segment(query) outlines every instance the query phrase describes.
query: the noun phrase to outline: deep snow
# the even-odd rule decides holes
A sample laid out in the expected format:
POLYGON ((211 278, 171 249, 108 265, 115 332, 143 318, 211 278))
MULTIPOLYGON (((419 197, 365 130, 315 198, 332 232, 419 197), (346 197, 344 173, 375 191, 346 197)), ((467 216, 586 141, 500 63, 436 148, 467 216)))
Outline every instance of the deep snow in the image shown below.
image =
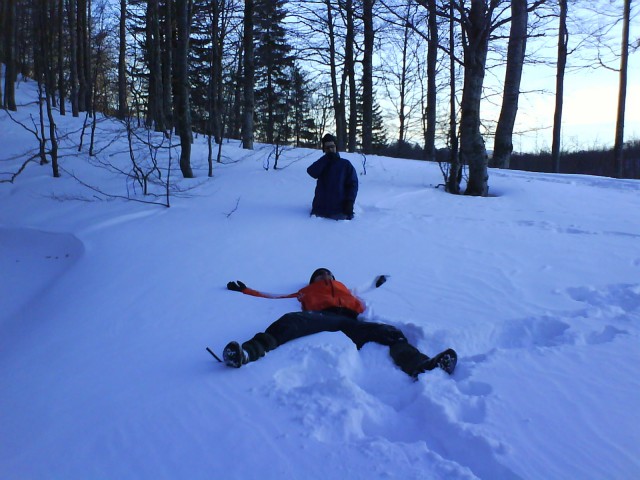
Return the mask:
MULTIPOLYGON (((52 179, 50 166, 29 165, 14 183, 0 183, 0 476, 4 479, 156 479, 199 478, 504 479, 640 479, 640 325, 640 181, 490 170, 491 198, 452 196, 435 187, 443 180, 436 164, 369 156, 364 167, 360 155, 346 154, 361 175, 355 220, 339 222, 308 217, 314 184, 304 169, 320 155, 317 150, 291 149, 284 153, 278 170, 263 169, 273 150, 264 144, 245 152, 234 142, 224 143, 224 164, 215 164, 214 178, 207 178, 205 140, 197 139, 192 152, 196 180, 175 180, 177 186, 194 188, 171 199, 172 208, 108 199, 80 185, 68 172, 110 193, 124 195, 128 184, 123 176, 90 166, 86 154, 72 155, 83 119, 59 118, 60 131, 65 134, 62 178, 52 179), (241 280, 257 290, 288 294, 302 287, 315 267, 330 267, 340 281, 359 290, 368 307, 365 318, 397 324, 427 355, 452 346, 461 356, 453 377, 439 370, 425 374, 415 383, 393 365, 385 347, 369 344, 359 351, 340 333, 326 333, 290 342, 240 370, 224 368, 204 350, 207 345, 219 353, 229 340, 245 341, 284 313, 298 308, 298 301, 254 298, 225 290, 228 280, 241 280), (377 290, 367 288, 377 274, 390 274, 390 281, 377 290)), ((0 110, 0 180, 17 169, 36 140, 0 110)), ((122 137, 98 157, 126 167, 129 155, 122 137)), ((102 146, 111 141, 118 124, 101 121, 97 138, 102 146)), ((21 107, 14 117, 26 123, 37 111, 33 105, 21 107)), ((33 84, 20 84, 19 102, 33 101, 33 84)))

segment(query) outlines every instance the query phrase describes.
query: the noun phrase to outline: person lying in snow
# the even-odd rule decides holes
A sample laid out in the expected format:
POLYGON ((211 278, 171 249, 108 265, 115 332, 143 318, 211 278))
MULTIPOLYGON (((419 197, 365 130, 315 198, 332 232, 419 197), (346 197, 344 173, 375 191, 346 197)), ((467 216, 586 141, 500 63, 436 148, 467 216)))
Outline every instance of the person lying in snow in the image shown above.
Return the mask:
POLYGON ((311 177, 317 180, 312 207, 311 215, 338 220, 351 220, 354 215, 353 211, 358 189, 358 176, 352 164, 347 160, 341 158, 337 151, 335 138, 330 134, 325 134, 322 139, 322 150, 324 154, 321 158, 308 167, 307 172, 311 177))
MULTIPOLYGON (((365 311, 365 306, 345 285, 335 279, 331 271, 325 268, 319 268, 313 272, 308 285, 295 293, 284 295, 273 295, 260 292, 249 288, 241 281, 229 282, 226 288, 249 295, 266 298, 297 298, 301 303, 302 311, 287 313, 270 325, 264 332, 258 333, 252 338, 241 345, 234 341, 228 343, 223 352, 223 359, 227 366, 238 368, 247 363, 255 361, 262 357, 268 352, 294 339, 321 332, 334 332, 341 331, 351 339, 359 350, 367 341, 389 346, 390 355, 397 366, 415 379, 421 373, 439 367, 450 374, 454 371, 457 361, 457 356, 454 350, 448 349, 431 358, 424 354, 410 344, 402 332, 397 328, 390 325, 360 320, 357 316, 365 311)), ((387 277, 381 276, 376 279, 376 288, 383 283, 387 277)))

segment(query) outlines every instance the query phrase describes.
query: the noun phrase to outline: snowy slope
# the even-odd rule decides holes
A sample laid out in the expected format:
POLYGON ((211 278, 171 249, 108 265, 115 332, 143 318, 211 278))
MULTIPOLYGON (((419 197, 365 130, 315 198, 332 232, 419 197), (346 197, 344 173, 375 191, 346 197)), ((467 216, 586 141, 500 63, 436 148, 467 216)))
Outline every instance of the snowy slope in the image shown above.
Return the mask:
MULTIPOLYGON (((197 180, 174 180, 191 191, 172 198, 170 208, 98 197, 67 174, 53 180, 50 166, 29 165, 14 183, 0 183, 0 477, 8 479, 286 478, 419 479, 627 479, 640 477, 640 343, 640 181, 502 171, 490 171, 491 198, 452 196, 434 187, 443 180, 436 164, 369 156, 364 169, 359 155, 346 154, 361 175, 354 221, 340 222, 308 217, 314 183, 304 170, 320 153, 313 150, 288 150, 276 171, 263 169, 272 149, 262 145, 247 153, 233 141, 224 145, 224 164, 214 166, 214 178, 206 178, 206 144, 197 138, 192 159, 197 180), (325 333, 291 342, 237 371, 223 367, 204 350, 207 345, 219 353, 229 340, 245 341, 284 313, 298 309, 297 300, 264 300, 227 291, 226 282, 238 279, 263 292, 290 293, 302 287, 315 267, 329 267, 343 283, 365 292, 368 319, 392 323, 428 355, 451 346, 460 353, 458 368, 451 378, 440 370, 425 374, 415 383, 392 364, 385 347, 368 344, 360 352, 340 333, 325 333), (390 282, 375 290, 366 289, 377 274, 390 274, 390 282)), ((70 156, 82 119, 59 118, 60 129, 70 133, 61 165, 91 184, 121 195, 126 193, 124 178, 87 164, 86 154, 70 156)), ((3 179, 25 160, 13 157, 34 144, 32 136, 0 112, 0 169, 3 179)), ((126 141, 121 138, 100 155, 115 163, 128 164, 126 141)), ((98 142, 107 143, 118 126, 106 120, 99 125, 98 142)), ((35 107, 24 107, 15 116, 26 122, 35 107)), ((26 103, 33 90, 21 83, 21 102, 26 103)))

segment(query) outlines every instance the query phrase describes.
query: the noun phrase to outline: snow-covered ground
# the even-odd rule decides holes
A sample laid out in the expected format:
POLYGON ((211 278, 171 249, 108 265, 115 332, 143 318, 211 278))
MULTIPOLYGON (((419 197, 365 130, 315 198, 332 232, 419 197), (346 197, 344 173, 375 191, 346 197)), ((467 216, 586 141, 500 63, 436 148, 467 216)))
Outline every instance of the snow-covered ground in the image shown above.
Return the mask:
MULTIPOLYGON (((174 164, 175 185, 191 190, 171 198, 171 208, 103 197, 72 179, 70 171, 89 185, 123 196, 130 185, 123 176, 88 164, 86 151, 75 155, 82 119, 58 118, 63 145, 62 178, 52 178, 50 165, 30 164, 14 183, 0 183, 0 477, 4 479, 473 479, 640 479, 640 182, 583 176, 563 176, 491 170, 489 199, 450 195, 435 186, 443 181, 436 164, 369 156, 342 154, 355 165, 361 180, 354 221, 340 222, 308 217, 315 182, 304 171, 321 154, 316 150, 287 150, 279 162, 280 170, 263 169, 273 149, 262 144, 247 152, 235 142, 224 143, 224 163, 214 165, 214 178, 207 177, 205 140, 197 138, 193 148, 194 180, 181 180, 174 164), (290 294, 305 285, 312 270, 328 266, 346 285, 359 289, 368 306, 365 318, 395 324, 427 355, 453 346, 461 358, 452 377, 439 370, 423 374, 416 383, 394 366, 385 347, 369 343, 359 352, 341 333, 325 333, 293 341, 239 370, 225 368, 204 350, 208 345, 219 354, 229 340, 245 341, 286 312, 298 309, 298 301, 254 298, 226 290, 226 282, 237 279, 258 290, 290 294), (366 289, 377 274, 391 275, 380 289, 366 289)), ((36 140, 0 110, 0 180, 15 172, 36 140)), ((99 158, 124 167, 130 162, 124 136, 100 153, 99 158)), ((121 127, 107 120, 99 124, 97 143, 106 146, 121 127)), ((29 124, 37 108, 23 105, 13 117, 29 124)), ((33 99, 33 84, 21 83, 18 98, 24 104, 33 99)))

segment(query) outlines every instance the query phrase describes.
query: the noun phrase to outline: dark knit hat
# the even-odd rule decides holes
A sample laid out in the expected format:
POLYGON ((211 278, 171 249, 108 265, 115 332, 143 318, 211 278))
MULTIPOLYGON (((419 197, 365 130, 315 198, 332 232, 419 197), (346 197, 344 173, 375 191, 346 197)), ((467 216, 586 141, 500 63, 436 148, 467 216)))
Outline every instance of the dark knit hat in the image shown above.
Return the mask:
POLYGON ((309 284, 313 283, 315 278, 321 274, 326 273, 330 274, 333 280, 335 280, 334 276, 330 270, 326 268, 317 268, 313 273, 310 278, 309 284))
POLYGON ((324 152, 324 145, 327 143, 332 143, 337 146, 335 137, 333 135, 326 133, 322 138, 322 149, 324 152))

